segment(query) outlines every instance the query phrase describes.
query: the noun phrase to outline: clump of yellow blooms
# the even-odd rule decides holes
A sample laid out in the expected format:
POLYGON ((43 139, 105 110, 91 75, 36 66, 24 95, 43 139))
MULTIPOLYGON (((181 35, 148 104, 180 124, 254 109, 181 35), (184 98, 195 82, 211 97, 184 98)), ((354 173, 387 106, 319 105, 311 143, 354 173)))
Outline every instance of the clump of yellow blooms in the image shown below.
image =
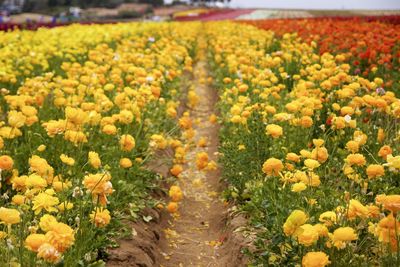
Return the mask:
MULTIPOLYGON (((0 52, 0 173, 3 198, 0 209, 0 240, 5 240, 7 254, 0 257, 0 266, 15 262, 21 266, 63 263, 67 267, 90 263, 81 253, 90 251, 77 241, 105 234, 120 206, 132 208, 132 214, 154 181, 143 174, 150 155, 164 153, 174 158, 169 174, 179 178, 184 172, 188 149, 193 146, 207 150, 207 137, 196 140, 193 126, 204 122, 192 119, 190 112, 180 112, 181 91, 179 81, 184 72, 192 72, 199 33, 207 39, 205 60, 211 62, 213 77, 201 77, 199 84, 215 82, 220 94, 220 116, 212 114, 205 123, 221 123, 221 162, 233 197, 245 202, 252 222, 258 224, 258 251, 263 253, 261 265, 302 265, 306 267, 370 263, 377 266, 384 262, 389 266, 398 255, 400 235, 398 181, 400 167, 399 142, 400 134, 395 123, 400 117, 400 100, 394 92, 397 85, 386 81, 386 73, 375 66, 368 72, 361 72, 362 65, 356 64, 351 51, 343 51, 338 54, 317 53, 319 36, 308 42, 303 41, 296 33, 286 33, 281 36, 246 25, 228 22, 194 23, 79 25, 33 31, 17 30, 0 34, 1 47, 0 52), (133 203, 117 203, 126 196, 133 203)), ((194 163, 199 171, 216 170, 216 164, 205 150, 196 154, 194 163)), ((170 201, 165 208, 175 214, 184 194, 179 186, 172 184, 168 193, 170 201)), ((200 101, 192 86, 187 92, 188 108, 195 108, 200 101)))
POLYGON ((400 168, 400 161, 398 140, 400 135, 397 128, 392 128, 400 114, 400 102, 395 93, 399 86, 384 85, 386 79, 393 70, 383 68, 382 73, 372 72, 367 75, 359 73, 360 66, 353 64, 351 51, 345 51, 341 54, 317 53, 320 36, 315 36, 314 41, 305 42, 295 33, 288 33, 278 36, 271 31, 263 31, 248 25, 233 25, 223 22, 211 24, 206 28, 211 52, 209 58, 213 64, 220 96, 222 139, 221 147, 224 177, 230 182, 232 196, 243 201, 246 210, 250 210, 248 215, 257 227, 258 238, 255 244, 261 255, 255 259, 256 264, 272 266, 294 265, 313 266, 344 265, 351 261, 355 265, 369 264, 374 265, 395 264, 395 253, 399 247, 399 236, 398 225, 399 217, 397 179, 400 168), (296 253, 302 253, 301 261, 296 253), (344 252, 337 257, 339 250, 344 252))
MULTIPOLYGON (((2 46, 0 53, 0 113, 5 116, 0 116, 0 187, 5 200, 0 203, 0 240, 7 239, 7 254, 3 254, 4 249, 0 246, 0 266, 14 263, 18 266, 63 264, 67 266, 88 265, 97 257, 88 258, 84 255, 100 248, 104 243, 97 240, 107 240, 115 218, 114 213, 129 212, 133 215, 148 197, 148 191, 157 182, 150 178, 145 163, 158 150, 174 149, 176 165, 171 172, 177 176, 183 171, 186 149, 180 140, 169 142, 177 136, 174 131, 181 93, 180 78, 183 72, 192 70, 195 42, 201 24, 195 23, 185 25, 164 23, 156 24, 121 23, 106 25, 72 25, 64 27, 34 31, 18 30, 0 34, 2 46), (90 246, 76 240, 92 240, 96 236, 90 246)), ((190 138, 191 120, 183 117, 181 125, 190 138)), ((178 203, 184 194, 178 190, 171 190, 171 200, 178 203)), ((198 103, 198 97, 192 91, 189 96, 192 108, 198 103)))

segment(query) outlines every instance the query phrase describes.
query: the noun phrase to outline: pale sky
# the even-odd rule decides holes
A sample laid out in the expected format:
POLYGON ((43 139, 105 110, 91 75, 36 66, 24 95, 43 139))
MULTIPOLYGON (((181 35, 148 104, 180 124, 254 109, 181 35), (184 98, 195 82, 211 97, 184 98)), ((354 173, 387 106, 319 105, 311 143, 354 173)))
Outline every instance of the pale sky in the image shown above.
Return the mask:
MULTIPOLYGON (((377 10, 400 10, 400 0, 231 0, 230 7, 238 8, 276 8, 299 9, 336 9, 377 10)), ((166 4, 172 2, 172 0, 164 0, 166 4)))
POLYGON ((245 7, 282 8, 305 9, 356 9, 391 10, 400 10, 400 0, 335 0, 331 1, 327 0, 231 0, 230 7, 245 7))

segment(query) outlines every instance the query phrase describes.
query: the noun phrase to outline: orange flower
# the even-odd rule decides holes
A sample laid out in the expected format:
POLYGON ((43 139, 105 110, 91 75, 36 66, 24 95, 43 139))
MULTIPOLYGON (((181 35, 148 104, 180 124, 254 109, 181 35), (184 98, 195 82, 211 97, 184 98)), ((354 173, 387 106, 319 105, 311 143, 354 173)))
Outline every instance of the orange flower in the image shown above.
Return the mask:
POLYGON ((182 174, 183 169, 182 165, 178 164, 175 164, 170 170, 171 174, 177 177, 178 177, 181 172, 182 174))
POLYGON ((45 235, 41 234, 32 234, 28 236, 25 241, 25 247, 29 250, 36 252, 38 252, 39 247, 43 244, 47 242, 46 241, 45 235))
POLYGON ((364 156, 362 154, 356 153, 357 154, 352 154, 348 155, 345 161, 351 166, 352 165, 356 165, 360 166, 365 165, 366 161, 364 156))
POLYGON ((5 170, 7 171, 12 169, 14 163, 12 158, 6 155, 2 155, 1 157, 0 155, 0 168, 1 170, 5 170))
POLYGON ((368 208, 361 204, 358 200, 352 199, 351 198, 349 205, 347 216, 348 216, 349 220, 353 220, 354 219, 357 217, 363 218, 367 218, 369 216, 369 212, 368 208))
POLYGON ((175 202, 169 202, 169 205, 168 203, 167 208, 168 212, 172 213, 176 213, 178 210, 178 204, 175 202))
POLYGON ((266 133, 274 138, 277 138, 283 135, 283 130, 281 126, 274 124, 270 124, 266 126, 266 133))
POLYGON ((277 176, 279 175, 279 173, 284 167, 283 163, 279 159, 273 158, 269 158, 268 160, 264 162, 262 169, 263 172, 268 175, 277 176))
POLYGON ((207 153, 205 152, 201 152, 196 155, 196 165, 199 170, 201 170, 207 167, 209 158, 207 153))
POLYGON ((392 150, 390 146, 386 145, 385 145, 381 147, 378 153, 378 156, 384 159, 385 160, 386 160, 388 155, 392 154, 392 150))
POLYGON ((302 266, 305 267, 324 267, 330 264, 329 257, 323 252, 309 252, 303 257, 302 262, 302 266))
POLYGON ((396 214, 399 210, 400 212, 400 195, 379 195, 376 197, 376 201, 378 204, 382 204, 383 208, 392 212, 396 214))
POLYGON ((373 179, 373 178, 377 178, 383 176, 385 174, 384 167, 381 165, 376 164, 372 164, 367 167, 366 172, 368 176, 368 178, 373 179))

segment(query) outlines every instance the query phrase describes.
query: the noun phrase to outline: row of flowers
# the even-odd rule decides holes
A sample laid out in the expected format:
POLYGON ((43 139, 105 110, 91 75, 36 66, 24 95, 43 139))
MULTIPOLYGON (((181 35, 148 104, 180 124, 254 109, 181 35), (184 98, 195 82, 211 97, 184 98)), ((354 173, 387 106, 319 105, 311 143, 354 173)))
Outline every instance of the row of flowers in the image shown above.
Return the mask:
POLYGON ((399 74, 400 63, 399 59, 400 53, 400 46, 399 39, 400 25, 397 16, 387 18, 383 17, 376 19, 368 19, 356 17, 348 19, 330 18, 299 19, 287 20, 283 19, 279 20, 269 20, 249 21, 245 22, 266 30, 271 30, 279 36, 282 36, 287 33, 294 33, 305 42, 314 46, 322 56, 326 52, 334 54, 342 54, 344 58, 351 66, 351 73, 355 75, 359 74, 370 79, 377 75, 384 78, 385 82, 384 86, 392 88, 399 89, 399 74))
MULTIPOLYGON (((226 23, 209 24, 206 31, 209 37, 209 59, 215 72, 216 86, 220 89, 221 128, 221 162, 223 166, 223 176, 230 185, 225 197, 236 200, 249 217, 253 231, 257 236, 254 248, 250 252, 255 266, 326 266, 330 264, 337 266, 358 266, 371 265, 397 266, 399 262, 399 212, 400 202, 399 179, 400 161, 398 140, 399 130, 396 122, 399 118, 400 102, 383 77, 394 77, 398 63, 390 60, 371 77, 368 73, 352 72, 355 62, 349 58, 362 60, 361 56, 353 51, 365 48, 365 41, 375 39, 369 35, 377 34, 386 40, 368 48, 376 51, 378 56, 368 63, 381 64, 380 59, 392 54, 397 41, 390 33, 396 32, 396 26, 375 22, 368 25, 361 22, 348 29, 340 27, 343 32, 354 32, 352 39, 335 37, 326 33, 320 36, 320 44, 299 38, 302 33, 283 33, 282 31, 294 32, 299 29, 296 21, 287 20, 277 24, 264 22, 279 33, 261 30, 249 25, 226 23), (338 48, 333 41, 331 50, 324 46, 324 39, 335 39, 344 46, 338 48), (352 51, 353 37, 359 45, 352 51), (376 46, 389 46, 387 51, 376 46)), ((308 21, 301 24, 306 33, 353 22, 344 21, 327 25, 319 21, 318 26, 308 21)))
POLYGON ((154 202, 149 196, 149 190, 159 182, 159 177, 145 168, 154 151, 169 146, 176 146, 178 141, 172 138, 177 129, 175 121, 180 94, 180 77, 184 71, 191 71, 198 24, 145 24, 130 23, 124 24, 83 26, 77 25, 53 29, 41 29, 35 32, 15 31, 1 34, 0 61, 1 98, 0 135, 0 172, 1 176, 0 199, 0 266, 50 266, 61 263, 65 266, 85 266, 106 256, 104 248, 113 244, 115 238, 121 230, 121 219, 128 217, 136 218, 140 209, 154 202))

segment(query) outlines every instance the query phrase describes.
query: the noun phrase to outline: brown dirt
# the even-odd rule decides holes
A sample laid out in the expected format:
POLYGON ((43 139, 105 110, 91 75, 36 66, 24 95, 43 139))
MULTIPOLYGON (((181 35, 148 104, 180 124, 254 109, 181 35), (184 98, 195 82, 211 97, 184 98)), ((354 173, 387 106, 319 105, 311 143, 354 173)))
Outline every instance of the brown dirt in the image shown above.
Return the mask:
MULTIPOLYGON (((248 245, 251 239, 244 236, 240 231, 246 224, 246 220, 240 216, 233 216, 232 212, 228 212, 228 207, 219 196, 223 186, 220 180, 220 170, 206 171, 199 171, 196 166, 195 159, 198 152, 204 151, 208 153, 210 160, 217 161, 218 153, 218 125, 208 122, 208 116, 215 112, 215 104, 218 98, 217 93, 206 83, 207 73, 206 64, 204 60, 197 63, 194 69, 193 85, 196 93, 199 97, 199 104, 189 112, 195 124, 194 129, 196 133, 194 139, 196 144, 199 137, 205 137, 209 140, 206 148, 199 148, 193 144, 187 154, 187 163, 179 181, 179 185, 184 193, 184 199, 179 204, 179 211, 177 215, 171 216, 165 211, 160 212, 153 209, 146 210, 154 219, 149 223, 139 222, 130 224, 137 236, 119 241, 120 247, 110 251, 111 256, 107 266, 140 266, 147 267, 151 266, 170 267, 202 266, 207 267, 216 266, 220 267, 227 266, 246 266, 247 259, 240 252, 243 247, 248 245)), ((153 162, 150 167, 166 177, 169 167, 165 165, 165 158, 161 155, 153 162)), ((173 154, 166 152, 164 156, 173 154)))
MULTIPOLYGON (((168 227, 164 230, 165 234, 161 239, 160 246, 163 257, 160 261, 160 266, 211 266, 245 266, 245 258, 241 256, 240 251, 244 244, 244 238, 240 233, 232 234, 234 228, 238 228, 238 225, 231 224, 227 226, 228 215, 227 208, 220 197, 220 193, 223 188, 220 179, 220 170, 204 172, 197 169, 195 162, 196 154, 203 151, 208 153, 210 160, 217 161, 218 153, 218 132, 219 128, 217 124, 213 124, 208 121, 209 116, 215 112, 215 104, 218 98, 216 91, 206 84, 207 72, 205 61, 199 61, 195 67, 194 72, 194 81, 195 91, 199 98, 199 103, 191 112, 192 121, 200 120, 198 124, 193 127, 196 132, 195 141, 204 136, 209 140, 207 148, 192 147, 187 156, 188 162, 180 180, 179 184, 185 196, 179 208, 179 215, 168 220, 168 227)), ((241 226, 247 222, 243 221, 241 226)))

